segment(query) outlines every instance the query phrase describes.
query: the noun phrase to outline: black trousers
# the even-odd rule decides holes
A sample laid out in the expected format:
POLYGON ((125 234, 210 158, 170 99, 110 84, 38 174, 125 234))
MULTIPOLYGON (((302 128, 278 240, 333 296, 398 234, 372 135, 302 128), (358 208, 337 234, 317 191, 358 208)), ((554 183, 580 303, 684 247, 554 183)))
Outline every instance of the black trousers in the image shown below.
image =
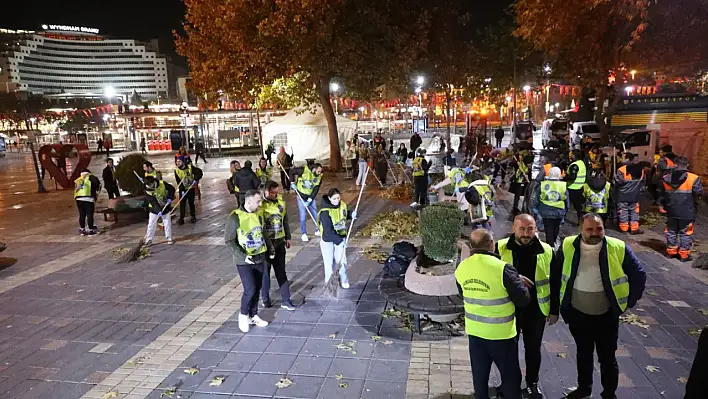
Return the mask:
POLYGON ((426 175, 422 176, 414 176, 414 196, 413 200, 420 205, 427 205, 428 196, 428 179, 426 175))
POLYGON ((87 201, 77 201, 76 202, 79 213, 79 224, 81 229, 85 229, 87 225, 89 229, 95 229, 96 227, 94 224, 94 217, 95 203, 87 201))
POLYGON ((107 184, 106 189, 109 199, 113 199, 116 198, 120 196, 119 190, 117 185, 108 185, 107 184))
POLYGON ((285 169, 284 173, 282 169, 280 172, 280 177, 282 189, 286 191, 290 191, 290 186, 288 178, 289 172, 290 174, 290 169, 285 169))
POLYGON ((578 190, 568 189, 570 201, 576 212, 579 224, 584 213, 583 209, 585 200, 582 188, 578 190))
POLYGON ((264 266, 263 262, 251 265, 249 264, 241 265, 237 265, 237 269, 243 286, 243 292, 240 309, 240 313, 252 317, 258 314, 258 296, 261 289, 263 277, 264 266))
POLYGON ((205 164, 207 162, 205 158, 204 153, 200 151, 199 150, 196 154, 195 161, 195 166, 198 162, 200 157, 200 155, 205 164))
POLYGON ((547 218, 543 218, 543 222, 544 226, 546 239, 545 242, 553 247, 559 235, 560 231, 560 226, 563 219, 547 218))
POLYGON ((289 283, 286 273, 286 263, 285 259, 286 255, 286 250, 285 243, 282 239, 280 243, 275 244, 275 255, 274 259, 267 259, 264 266, 263 281, 261 291, 261 299, 265 302, 270 302, 270 295, 271 277, 270 270, 273 269, 276 279, 278 283, 282 301, 287 302, 291 301, 289 283))
POLYGON ((505 398, 509 398, 516 399, 521 397, 521 372, 518 357, 518 337, 502 340, 489 340, 469 335, 469 348, 474 387, 475 391, 475 399, 489 399, 488 388, 489 377, 492 364, 495 363, 500 372, 502 381, 502 391, 505 398))
POLYGON ((502 139, 498 138, 496 138, 496 148, 500 148, 502 146, 502 142, 503 138, 502 139))
POLYGON ((180 201, 180 215, 179 219, 184 219, 185 214, 185 210, 188 204, 189 205, 190 215, 192 217, 196 217, 195 206, 195 196, 194 189, 188 191, 184 194, 185 198, 180 201))
POLYGON ((694 360, 686 386, 686 389, 684 399, 697 399, 708 398, 708 379, 705 377, 708 376, 708 327, 704 327, 704 328, 699 339, 697 352, 694 360))
MULTIPOLYGON (((528 307, 516 312, 517 331, 522 335, 525 351, 526 373, 525 379, 528 386, 538 382, 542 356, 541 353, 541 348, 546 319, 539 309, 538 304, 532 303, 528 307)), ((537 300, 533 297, 532 300, 537 300)))
POLYGON ((597 352, 598 361, 600 365, 601 381, 603 387, 602 398, 613 398, 618 387, 619 369, 615 354, 617 347, 619 319, 613 315, 611 311, 599 316, 588 315, 576 310, 571 307, 567 315, 566 321, 569 325, 570 331, 576 343, 577 351, 577 361, 578 389, 590 393, 592 389, 593 380, 594 352, 597 352))

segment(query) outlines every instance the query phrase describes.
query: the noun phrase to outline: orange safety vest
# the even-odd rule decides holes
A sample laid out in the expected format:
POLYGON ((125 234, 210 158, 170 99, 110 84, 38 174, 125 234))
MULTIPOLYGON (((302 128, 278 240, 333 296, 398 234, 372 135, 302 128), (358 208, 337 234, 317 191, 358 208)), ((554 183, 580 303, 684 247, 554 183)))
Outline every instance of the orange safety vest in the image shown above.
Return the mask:
MULTIPOLYGON (((550 169, 554 166, 550 163, 548 163, 544 165, 544 176, 548 176, 550 169)), ((561 176, 564 177, 565 177, 565 171, 561 170, 561 176)))

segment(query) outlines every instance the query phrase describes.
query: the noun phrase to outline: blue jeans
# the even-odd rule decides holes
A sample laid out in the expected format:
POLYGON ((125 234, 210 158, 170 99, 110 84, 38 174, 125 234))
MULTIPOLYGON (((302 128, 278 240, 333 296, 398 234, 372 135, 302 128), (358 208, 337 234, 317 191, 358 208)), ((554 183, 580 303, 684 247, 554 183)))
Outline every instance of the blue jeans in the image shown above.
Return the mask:
MULTIPOLYGON (((308 218, 311 218, 308 214, 306 209, 309 209, 312 216, 316 218, 317 212, 316 203, 315 205, 315 200, 311 201, 309 205, 306 207, 302 200, 299 197, 297 201, 298 207, 298 212, 299 216, 301 233, 303 234, 307 234, 306 222, 308 218)), ((315 231, 319 231, 316 225, 315 227, 315 231)))
POLYGON ((325 283, 326 285, 336 268, 339 268, 340 283, 348 283, 348 276, 346 270, 347 266, 346 253, 346 249, 343 242, 338 245, 328 242, 320 241, 320 245, 323 261, 325 276, 325 283))

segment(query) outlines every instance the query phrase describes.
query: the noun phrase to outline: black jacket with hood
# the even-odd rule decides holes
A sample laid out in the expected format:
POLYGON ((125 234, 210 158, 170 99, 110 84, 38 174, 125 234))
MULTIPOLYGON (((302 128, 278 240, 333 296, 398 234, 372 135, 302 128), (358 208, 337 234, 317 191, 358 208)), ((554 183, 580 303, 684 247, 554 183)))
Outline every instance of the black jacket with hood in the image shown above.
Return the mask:
MULTIPOLYGON (((322 234, 321 241, 331 243, 338 245, 342 243, 346 237, 338 234, 335 229, 331 218, 328 212, 324 210, 331 209, 340 208, 342 203, 340 200, 340 206, 334 206, 330 201, 328 195, 323 195, 321 206, 318 216, 319 222, 322 226, 321 231, 322 234)), ((351 220, 351 210, 347 210, 347 220, 351 220)))
POLYGON ((699 176, 685 170, 675 169, 664 175, 662 179, 661 190, 665 192, 663 196, 663 204, 669 218, 688 220, 695 220, 696 216, 696 205, 703 194, 703 187, 699 176))
POLYGON ((258 189, 261 183, 260 179, 256 176, 255 172, 251 169, 246 167, 241 167, 233 176, 233 181, 235 185, 238 189, 240 194, 245 194, 249 190, 254 189, 258 189))

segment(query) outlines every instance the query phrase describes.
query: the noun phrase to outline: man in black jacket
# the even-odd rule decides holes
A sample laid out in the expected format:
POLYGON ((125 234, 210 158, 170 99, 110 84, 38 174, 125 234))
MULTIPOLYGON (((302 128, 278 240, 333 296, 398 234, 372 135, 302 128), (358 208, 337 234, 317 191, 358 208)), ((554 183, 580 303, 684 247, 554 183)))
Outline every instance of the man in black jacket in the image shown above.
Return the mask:
POLYGON ((534 218, 527 214, 520 214, 514 219, 512 235, 508 238, 498 241, 496 251, 503 261, 511 265, 516 269, 529 290, 531 300, 529 306, 516 309, 517 330, 523 337, 525 351, 526 373, 526 384, 530 399, 543 399, 538 383, 542 356, 541 351, 542 340, 546 322, 550 325, 556 324, 559 317, 559 297, 550 295, 552 291, 557 291, 555 287, 551 287, 549 282, 551 266, 554 257, 552 247, 536 238, 536 224, 534 218))
POLYGON ((411 152, 415 153, 418 148, 422 145, 422 139, 418 133, 419 132, 416 132, 411 136, 410 141, 410 148, 411 152))
POLYGON ((234 181, 235 185, 238 189, 239 195, 239 206, 243 206, 246 192, 250 190, 258 189, 261 183, 260 180, 252 169, 252 162, 248 160, 244 162, 244 166, 234 174, 234 181))
POLYGON ((115 169, 114 162, 112 158, 108 158, 106 161, 106 166, 103 170, 102 174, 104 185, 110 199, 116 198, 120 196, 120 194, 117 182, 115 178, 115 169))

